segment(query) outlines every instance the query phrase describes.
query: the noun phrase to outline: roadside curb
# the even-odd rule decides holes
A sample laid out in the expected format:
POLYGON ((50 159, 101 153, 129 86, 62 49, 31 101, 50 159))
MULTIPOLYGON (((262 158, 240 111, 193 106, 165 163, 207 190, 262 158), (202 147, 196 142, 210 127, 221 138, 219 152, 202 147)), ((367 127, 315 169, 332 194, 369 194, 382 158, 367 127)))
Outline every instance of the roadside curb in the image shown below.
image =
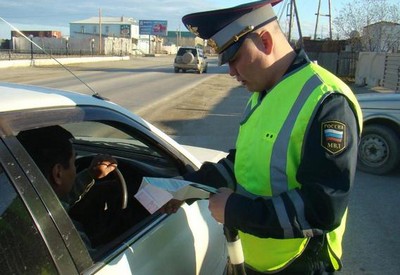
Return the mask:
POLYGON ((88 57, 66 58, 60 58, 50 59, 52 58, 44 59, 40 59, 18 60, 10 60, 0 61, 0 69, 5 68, 27 67, 34 66, 38 66, 59 65, 59 63, 64 65, 67 64, 88 63, 92 62, 113 61, 119 61, 130 60, 129 56, 115 56, 111 57, 88 57))

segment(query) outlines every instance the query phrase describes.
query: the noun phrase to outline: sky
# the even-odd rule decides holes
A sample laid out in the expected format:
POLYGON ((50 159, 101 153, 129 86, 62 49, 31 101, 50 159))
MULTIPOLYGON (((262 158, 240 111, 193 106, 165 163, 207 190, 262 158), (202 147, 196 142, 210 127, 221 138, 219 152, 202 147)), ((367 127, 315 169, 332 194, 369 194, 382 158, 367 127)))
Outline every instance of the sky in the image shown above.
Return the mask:
MULTIPOLYGON (((121 16, 133 18, 137 20, 168 20, 168 31, 187 31, 181 22, 181 18, 186 14, 196 12, 214 9, 226 8, 249 2, 252 0, 204 0, 200 1, 176 0, 99 0, 95 1, 89 0, 13 0, 0 0, 0 17, 4 19, 20 30, 50 30, 61 31, 63 36, 69 36, 69 23, 93 17, 98 17, 101 10, 101 16, 121 17, 121 16)), ((296 0, 302 32, 303 36, 313 36, 315 31, 316 15, 319 0, 296 0)), ((284 29, 288 28, 286 12, 284 8, 290 0, 285 0, 274 7, 284 29)), ((328 16, 320 16, 318 26, 317 35, 321 37, 327 37, 329 32, 328 16)), ((343 3, 348 3, 353 0, 331 0, 331 15, 333 19, 339 10, 343 7, 343 3)), ((0 38, 9 39, 11 30, 9 26, 0 20, 0 38)), ((328 0, 321 0, 320 14, 328 14, 328 0)), ((292 36, 297 37, 297 31, 292 31, 292 36)), ((394 3, 399 0, 393 0, 394 3)))

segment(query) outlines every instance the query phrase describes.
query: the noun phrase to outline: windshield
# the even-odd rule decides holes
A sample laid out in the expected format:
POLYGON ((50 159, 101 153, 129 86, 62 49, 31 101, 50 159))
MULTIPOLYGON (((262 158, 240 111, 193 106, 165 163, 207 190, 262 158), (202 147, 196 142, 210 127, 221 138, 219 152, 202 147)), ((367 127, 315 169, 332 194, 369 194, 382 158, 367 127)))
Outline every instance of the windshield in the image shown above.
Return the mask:
POLYGON ((131 152, 162 157, 160 153, 150 149, 148 145, 126 133, 114 127, 104 123, 95 121, 84 121, 77 123, 70 123, 61 126, 73 134, 74 138, 74 144, 95 146, 112 149, 110 148, 121 150, 127 150, 131 152))

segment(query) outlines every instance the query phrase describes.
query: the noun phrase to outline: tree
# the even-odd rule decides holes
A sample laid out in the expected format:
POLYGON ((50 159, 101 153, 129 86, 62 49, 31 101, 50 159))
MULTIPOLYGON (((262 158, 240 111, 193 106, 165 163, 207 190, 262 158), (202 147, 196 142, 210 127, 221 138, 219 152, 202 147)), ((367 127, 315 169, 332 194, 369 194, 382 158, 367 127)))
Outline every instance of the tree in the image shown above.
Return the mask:
POLYGON ((351 39, 353 43, 361 43, 363 50, 370 51, 375 51, 379 52, 383 51, 398 50, 400 39, 400 13, 399 6, 394 4, 390 4, 385 0, 349 0, 338 12, 338 16, 334 18, 333 22, 334 26, 340 37, 351 39))

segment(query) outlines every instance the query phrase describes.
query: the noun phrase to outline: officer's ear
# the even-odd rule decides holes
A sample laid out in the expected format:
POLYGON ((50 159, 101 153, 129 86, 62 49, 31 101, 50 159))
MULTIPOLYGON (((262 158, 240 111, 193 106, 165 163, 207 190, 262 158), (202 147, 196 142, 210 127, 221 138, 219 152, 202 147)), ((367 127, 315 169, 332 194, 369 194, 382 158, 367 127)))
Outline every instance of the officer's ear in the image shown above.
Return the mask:
POLYGON ((264 47, 264 52, 268 55, 272 52, 273 46, 274 46, 272 36, 270 32, 266 30, 259 34, 259 36, 260 38, 264 47))

